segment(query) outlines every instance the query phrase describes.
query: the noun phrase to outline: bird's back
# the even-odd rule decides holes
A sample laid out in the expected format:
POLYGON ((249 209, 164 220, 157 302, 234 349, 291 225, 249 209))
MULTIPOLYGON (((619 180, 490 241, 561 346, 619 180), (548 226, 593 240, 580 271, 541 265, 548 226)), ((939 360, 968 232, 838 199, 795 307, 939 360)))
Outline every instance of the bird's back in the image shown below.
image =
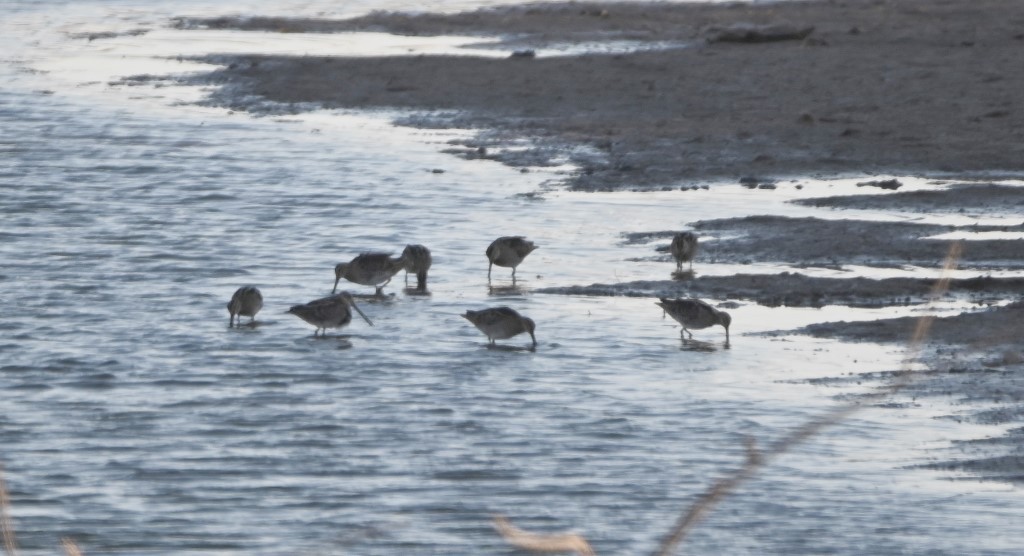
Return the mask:
POLYGON ((534 243, 520 236, 505 236, 494 240, 487 249, 486 254, 489 260, 495 264, 501 266, 513 266, 518 264, 529 254, 537 248, 534 243))
POLYGON ((389 253, 375 253, 362 253, 348 263, 344 277, 350 281, 364 285, 376 285, 389 279, 404 267, 400 259, 393 259, 389 253))
POLYGON ((343 326, 351 321, 351 313, 346 300, 342 295, 333 295, 314 300, 304 304, 292 306, 288 312, 294 314, 308 323, 320 327, 336 327, 343 326))
POLYGON ((683 262, 692 260, 696 254, 697 250, 698 242, 697 236, 691 232, 681 232, 674 236, 670 246, 670 250, 674 258, 678 261, 683 262))
POLYGON ((492 339, 506 339, 525 331, 521 315, 513 309, 503 306, 474 311, 467 311, 464 317, 472 323, 482 332, 492 339))
POLYGON ((414 244, 410 244, 405 247, 400 258, 406 271, 411 272, 417 272, 430 269, 432 263, 432 255, 428 248, 422 245, 414 244))
POLYGON ((261 292, 256 288, 252 286, 243 286, 234 292, 232 298, 227 307, 230 313, 233 315, 254 316, 263 307, 263 298, 261 292))
POLYGON ((675 299, 661 298, 658 304, 675 320, 687 328, 700 329, 723 323, 722 312, 703 301, 698 299, 675 299))
POLYGON ((494 326, 504 322, 507 322, 521 318, 520 314, 516 311, 506 306, 501 306, 475 311, 466 311, 466 318, 475 324, 482 326, 494 326))

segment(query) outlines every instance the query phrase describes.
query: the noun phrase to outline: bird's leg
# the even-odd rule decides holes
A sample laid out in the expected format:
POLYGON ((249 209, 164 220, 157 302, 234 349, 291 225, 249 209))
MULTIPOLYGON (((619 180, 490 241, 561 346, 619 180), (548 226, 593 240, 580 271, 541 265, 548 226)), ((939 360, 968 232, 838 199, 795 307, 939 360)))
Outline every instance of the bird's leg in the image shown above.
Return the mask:
POLYGON ((408 287, 408 277, 409 273, 407 270, 405 273, 405 286, 408 287))
POLYGON ((383 296, 383 289, 384 285, 382 285, 376 287, 375 295, 379 297, 383 296))
POLYGON ((688 330, 685 331, 687 332, 689 339, 693 340, 692 339, 692 332, 691 332, 688 330))
POLYGON ((513 267, 512 272, 512 282, 514 286, 516 282, 516 267, 513 267))

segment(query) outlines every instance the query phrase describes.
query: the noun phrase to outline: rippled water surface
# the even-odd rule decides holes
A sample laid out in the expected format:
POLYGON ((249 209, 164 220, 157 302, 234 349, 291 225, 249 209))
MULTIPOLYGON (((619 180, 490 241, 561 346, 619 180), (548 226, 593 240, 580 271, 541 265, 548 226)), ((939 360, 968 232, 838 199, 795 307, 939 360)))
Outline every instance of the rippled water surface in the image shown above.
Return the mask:
MULTIPOLYGON (((0 308, 0 443, 18 539, 25 553, 54 553, 62 536, 73 537, 88 554, 226 553, 285 554, 511 554, 489 526, 490 515, 501 512, 529 530, 580 530, 601 554, 647 554, 680 513, 716 477, 740 464, 747 434, 767 443, 859 387, 812 386, 801 379, 899 367, 902 353, 889 347, 755 334, 820 321, 914 314, 913 309, 784 309, 737 303, 730 350, 720 329, 701 332, 705 350, 694 350, 649 299, 565 297, 532 293, 536 288, 667 276, 673 265, 653 256, 652 246, 624 242, 621 232, 677 229, 694 220, 762 212, 840 217, 827 211, 784 203, 794 197, 856 189, 847 182, 788 187, 754 198, 737 184, 686 192, 526 195, 559 178, 558 169, 519 172, 490 161, 467 161, 440 152, 455 134, 391 128, 384 117, 320 112, 280 121, 180 104, 196 91, 108 87, 124 48, 144 53, 123 68, 134 74, 172 44, 147 42, 147 35, 119 39, 122 45, 69 38, 69 34, 165 25, 169 16, 236 9, 316 15, 330 8, 311 2, 251 3, 231 9, 195 1, 173 7, 112 2, 15 2, 3 30, 0 101, 0 308), (330 292, 333 265, 366 250, 398 251, 412 241, 430 246, 435 260, 428 296, 407 293, 397 276, 386 299, 358 299, 376 327, 358 321, 322 340, 285 309, 330 292), (538 350, 486 349, 486 339, 459 316, 464 310, 499 304, 511 305, 537 320, 538 350), (487 288, 485 249, 492 238, 525 234, 542 246, 520 267, 518 288, 496 267, 494 289, 487 288), (229 329, 224 305, 236 287, 258 285, 267 300, 255 326, 229 329)), ((1020 491, 1000 484, 965 480, 905 467, 950 455, 950 441, 999 431, 932 418, 951 411, 938 400, 897 407, 865 410, 765 469, 699 527, 686 548, 695 554, 1017 554, 1023 534, 1020 491)), ((753 268, 697 263, 700 273, 725 274, 753 268)))

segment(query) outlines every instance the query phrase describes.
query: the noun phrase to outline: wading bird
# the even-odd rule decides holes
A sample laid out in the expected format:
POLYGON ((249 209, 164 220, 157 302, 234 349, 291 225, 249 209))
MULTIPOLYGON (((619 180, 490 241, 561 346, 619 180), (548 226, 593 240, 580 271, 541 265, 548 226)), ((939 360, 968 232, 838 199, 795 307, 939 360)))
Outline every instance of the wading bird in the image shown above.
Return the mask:
POLYGON ((296 316, 308 323, 315 326, 314 338, 322 328, 325 337, 327 328, 340 328, 346 326, 352 321, 352 308, 371 326, 374 325, 356 305, 351 295, 347 291, 336 294, 311 301, 305 304, 292 306, 287 312, 296 316))
POLYGON ((376 287, 376 295, 382 295, 383 288, 398 271, 402 270, 403 264, 401 260, 393 258, 387 253, 363 253, 346 263, 339 263, 335 268, 336 280, 332 289, 332 294, 336 291, 339 282, 342 278, 361 285, 372 286, 376 287))
POLYGON ((698 238, 694 233, 686 231, 675 234, 670 245, 670 251, 677 263, 677 272, 681 272, 682 265, 685 261, 690 263, 690 270, 692 273, 692 262, 697 252, 698 244, 698 238))
POLYGON ((427 278, 428 271, 432 264, 432 258, 430 250, 426 246, 415 244, 409 244, 404 249, 399 259, 402 263, 406 272, 405 277, 406 286, 408 286, 408 276, 410 272, 415 273, 417 278, 417 289, 422 291, 426 290, 427 278))
POLYGON ((467 310, 463 316, 488 337, 491 345, 495 345, 495 339, 507 339, 525 332, 529 333, 533 342, 532 348, 536 348, 537 342, 535 336, 535 324, 533 320, 523 316, 509 307, 501 306, 477 311, 467 310))
POLYGON ((243 286, 236 290, 227 306, 230 315, 229 320, 229 327, 236 325, 240 325, 240 320, 241 316, 248 316, 251 318, 250 323, 254 322, 255 315, 260 311, 263 306, 263 298, 261 292, 256 287, 250 286, 243 286))
POLYGON ((656 304, 662 308, 671 317, 682 325, 681 335, 686 332, 692 340, 692 332, 688 329, 702 329, 717 325, 721 325, 725 328, 727 345, 729 341, 729 328, 731 324, 731 318, 729 314, 713 307, 707 303, 698 299, 675 299, 661 298, 656 304))
POLYGON ((538 248, 534 243, 520 236, 506 236, 498 238, 491 243, 486 251, 486 255, 489 260, 488 279, 490 283, 492 266, 512 267, 512 279, 514 284, 516 279, 516 267, 533 251, 538 248))

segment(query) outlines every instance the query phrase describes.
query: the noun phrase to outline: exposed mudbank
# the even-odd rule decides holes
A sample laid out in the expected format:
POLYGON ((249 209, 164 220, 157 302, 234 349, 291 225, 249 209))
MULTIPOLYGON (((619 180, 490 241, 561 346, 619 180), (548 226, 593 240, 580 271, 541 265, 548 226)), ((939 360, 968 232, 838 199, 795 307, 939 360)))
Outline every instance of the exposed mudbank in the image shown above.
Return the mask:
MULTIPOLYGON (((950 317, 934 318, 928 332, 927 341, 941 345, 954 345, 981 350, 1005 346, 1020 350, 1022 345, 1020 341, 1021 325, 1024 321, 1024 302, 1017 302, 1007 306, 995 308, 979 313, 966 313, 950 317)), ((812 324, 796 331, 815 336, 840 338, 858 341, 905 343, 912 336, 919 318, 904 317, 900 318, 855 322, 836 322, 812 324)))
MULTIPOLYGON (((802 199, 792 202, 808 206, 856 209, 896 210, 908 212, 945 213, 975 213, 981 211, 995 211, 1005 214, 1020 214, 1022 224, 1015 227, 1015 231, 1020 231, 1024 225, 1024 187, 995 184, 954 184, 943 190, 928 190, 901 192, 884 195, 871 194, 802 199)), ((1012 231, 1006 229, 995 231, 1012 231)))
MULTIPOLYGON (((929 301, 934 281, 929 279, 905 278, 874 279, 861 277, 847 278, 831 278, 813 277, 798 273, 785 272, 777 274, 740 274, 728 276, 701 277, 687 280, 649 280, 610 284, 545 288, 535 290, 541 293, 572 295, 594 295, 640 297, 705 297, 717 299, 739 299, 752 301, 765 306, 820 307, 827 305, 843 305, 853 307, 878 307, 921 304, 929 301)), ((1024 278, 1002 278, 983 277, 950 281, 950 289, 943 297, 965 300, 977 304, 988 304, 1011 296, 1024 295, 1024 278)))
MULTIPOLYGON (((702 234, 700 259, 709 263, 724 262, 736 263, 775 262, 801 266, 840 268, 845 265, 860 265, 880 267, 920 266, 940 267, 949 249, 949 240, 927 239, 936 235, 957 231, 978 232, 987 231, 1024 232, 1024 225, 1010 226, 946 226, 905 222, 868 221, 851 219, 835 220, 760 215, 740 218, 700 221, 689 225, 702 234)), ((973 240, 966 243, 957 265, 979 270, 1015 268, 1024 268, 1024 240, 973 240)), ((641 242, 672 238, 673 231, 626 234, 627 242, 641 242)), ((1018 189, 1017 197, 1024 200, 1024 189, 1018 189)), ((667 246, 661 245, 656 249, 663 252, 667 246)))
POLYGON ((630 40, 653 45, 684 44, 678 48, 576 56, 535 57, 409 56, 363 58, 234 55, 208 57, 225 68, 192 81, 226 87, 227 94, 214 94, 210 102, 238 109, 266 110, 269 102, 284 110, 299 102, 334 108, 403 109, 421 113, 404 123, 425 126, 455 126, 490 130, 467 142, 475 147, 526 137, 560 147, 581 169, 569 182, 580 189, 612 189, 672 185, 684 181, 755 174, 812 175, 882 172, 929 173, 1024 171, 1024 111, 1014 110, 1024 77, 1017 64, 1024 4, 994 0, 961 0, 944 2, 852 0, 848 2, 793 2, 754 4, 622 4, 570 3, 481 10, 462 14, 377 14, 346 21, 246 17, 179 20, 181 28, 213 27, 278 32, 381 31, 413 35, 472 35, 507 39, 495 48, 512 51, 558 43, 579 44, 597 40, 630 40), (813 29, 803 40, 782 40, 757 44, 707 41, 717 32, 739 26, 754 29, 782 28, 813 29))

